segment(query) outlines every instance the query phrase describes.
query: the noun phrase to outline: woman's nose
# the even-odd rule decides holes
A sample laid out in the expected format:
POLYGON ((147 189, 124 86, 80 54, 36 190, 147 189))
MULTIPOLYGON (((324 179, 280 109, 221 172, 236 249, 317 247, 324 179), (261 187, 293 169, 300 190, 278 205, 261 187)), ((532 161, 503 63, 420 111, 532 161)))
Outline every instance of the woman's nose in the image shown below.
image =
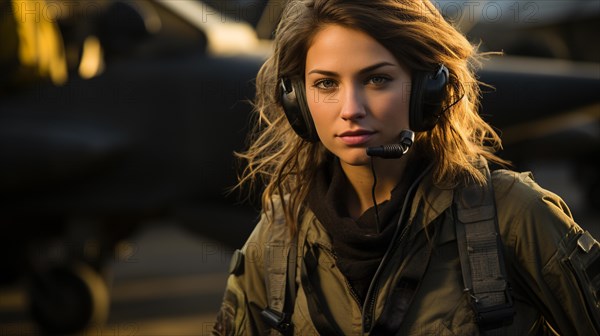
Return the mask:
POLYGON ((346 90, 341 98, 342 100, 342 104, 340 114, 341 118, 345 120, 351 120, 363 118, 366 114, 366 110, 365 105, 364 98, 359 88, 351 87, 346 90))

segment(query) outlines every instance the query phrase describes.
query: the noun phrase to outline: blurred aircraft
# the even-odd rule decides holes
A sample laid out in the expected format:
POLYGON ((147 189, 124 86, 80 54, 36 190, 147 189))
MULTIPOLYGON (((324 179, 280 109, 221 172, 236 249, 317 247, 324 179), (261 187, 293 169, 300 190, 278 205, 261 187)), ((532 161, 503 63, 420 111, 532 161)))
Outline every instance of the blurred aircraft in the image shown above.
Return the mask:
MULTIPOLYGON (((161 217, 175 218, 191 230, 237 248, 252 229, 257 214, 253 205, 239 204, 236 197, 226 193, 227 188, 235 184, 236 166, 232 151, 243 149, 252 106, 246 102, 254 96, 253 79, 270 49, 270 40, 281 13, 283 1, 152 1, 96 0, 64 1, 51 0, 0 0, 0 174, 1 282, 9 283, 25 275, 30 281, 31 312, 44 331, 61 334, 76 331, 93 322, 104 320, 108 311, 109 270, 104 269, 109 258, 128 258, 136 246, 123 240, 146 222, 161 217)), ((481 81, 496 88, 483 96, 482 114, 502 132, 506 145, 504 155, 518 164, 539 157, 567 158, 580 164, 590 182, 590 194, 598 193, 600 168, 594 159, 600 152, 600 52, 591 42, 599 27, 599 7, 584 1, 469 2, 437 1, 439 9, 485 51, 504 51, 506 56, 491 58, 479 73, 481 81)))
POLYGON ((494 1, 462 2, 463 6, 458 10, 453 1, 441 1, 437 4, 441 11, 461 28, 473 43, 478 43, 482 51, 502 51, 504 56, 496 56, 485 62, 479 74, 482 82, 492 85, 495 89, 483 87, 482 114, 490 123, 500 130, 505 148, 500 155, 513 161, 516 167, 521 170, 528 169, 527 163, 536 160, 561 160, 573 163, 576 167, 576 176, 586 193, 586 199, 590 208, 598 208, 600 204, 600 165, 597 160, 600 155, 600 53, 600 45, 593 43, 600 29, 600 2, 580 0, 572 1, 544 1, 494 1))
POLYGON ((0 1, 2 52, 0 94, 0 229, 1 282, 10 283, 26 275, 30 285, 31 312, 44 331, 60 334, 79 330, 90 322, 98 323, 107 317, 109 270, 105 269, 107 259, 131 257, 136 244, 121 242, 142 224, 157 218, 174 218, 202 234, 238 247, 253 227, 257 213, 251 205, 237 205, 235 195, 228 196, 225 189, 235 184, 236 171, 233 151, 242 149, 249 122, 250 99, 254 96, 253 80, 265 54, 252 28, 247 24, 221 21, 221 14, 207 5, 190 1, 0 1))

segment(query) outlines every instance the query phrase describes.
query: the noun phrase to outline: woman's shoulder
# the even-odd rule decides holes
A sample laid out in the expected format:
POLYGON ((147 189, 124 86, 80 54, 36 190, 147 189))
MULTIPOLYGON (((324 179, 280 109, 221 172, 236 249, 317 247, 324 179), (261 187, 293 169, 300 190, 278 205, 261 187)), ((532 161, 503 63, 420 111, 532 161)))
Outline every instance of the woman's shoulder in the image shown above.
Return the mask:
POLYGON ((275 198, 263 208, 252 232, 247 239, 240 251, 246 264, 244 268, 246 272, 250 271, 254 273, 262 274, 264 263, 269 261, 265 257, 279 253, 280 252, 272 250, 283 249, 286 245, 289 231, 286 226, 282 207, 280 199, 275 198))
POLYGON ((545 208, 549 206, 554 206, 559 207, 561 211, 572 217, 568 207, 561 197, 553 192, 542 187, 535 180, 532 172, 519 172, 503 169, 492 171, 492 182, 496 197, 496 202, 503 206, 511 206, 514 210, 531 211, 541 208, 545 208))
POLYGON ((493 186, 498 197, 506 193, 519 194, 524 194, 524 196, 534 197, 538 192, 535 190, 540 187, 535 181, 532 172, 521 172, 505 169, 498 169, 491 172, 493 186))
POLYGON ((518 250, 532 252, 537 249, 539 254, 544 256, 538 260, 547 261, 562 242, 581 230, 574 220, 568 206, 561 197, 551 191, 545 189, 536 182, 531 172, 518 172, 507 170, 497 170, 492 173, 493 185, 496 196, 496 209, 500 231, 504 243, 510 248, 518 250))
POLYGON ((283 205, 282 201, 280 197, 274 196, 263 207, 260 213, 260 217, 253 232, 249 237, 248 242, 256 242, 265 243, 273 239, 272 235, 278 231, 287 231, 286 226, 283 205))

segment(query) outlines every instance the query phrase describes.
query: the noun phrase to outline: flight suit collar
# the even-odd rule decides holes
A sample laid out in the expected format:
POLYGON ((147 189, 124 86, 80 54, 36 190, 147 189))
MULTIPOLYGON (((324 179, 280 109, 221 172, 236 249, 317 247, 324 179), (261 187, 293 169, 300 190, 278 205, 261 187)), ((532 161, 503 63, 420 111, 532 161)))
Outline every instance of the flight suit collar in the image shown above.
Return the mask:
POLYGON ((443 189, 434 185, 432 181, 432 177, 430 173, 420 184, 413 199, 408 222, 413 224, 413 235, 415 235, 431 223, 443 213, 452 205, 453 199, 453 189, 443 189), (414 227, 415 224, 419 226, 414 227))

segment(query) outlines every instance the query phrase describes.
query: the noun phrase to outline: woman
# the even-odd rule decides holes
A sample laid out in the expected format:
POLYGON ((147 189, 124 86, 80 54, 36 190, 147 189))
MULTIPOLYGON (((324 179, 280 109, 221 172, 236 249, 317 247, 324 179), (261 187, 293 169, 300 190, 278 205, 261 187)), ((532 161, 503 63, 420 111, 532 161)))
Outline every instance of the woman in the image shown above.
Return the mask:
POLYGON ((257 127, 249 150, 239 155, 248 162, 239 184, 266 183, 262 198, 263 216, 242 250, 235 253, 222 307, 214 330, 216 334, 265 334, 270 332, 302 335, 325 334, 471 335, 480 333, 510 335, 544 334, 583 335, 599 334, 599 244, 574 222, 568 208, 559 197, 539 187, 528 175, 499 169, 489 176, 486 162, 505 163, 492 152, 501 145, 499 137, 477 114, 479 87, 473 73, 478 53, 459 32, 447 23, 429 1, 397 0, 355 1, 350 0, 290 1, 276 32, 274 54, 265 63, 257 76, 257 127))

